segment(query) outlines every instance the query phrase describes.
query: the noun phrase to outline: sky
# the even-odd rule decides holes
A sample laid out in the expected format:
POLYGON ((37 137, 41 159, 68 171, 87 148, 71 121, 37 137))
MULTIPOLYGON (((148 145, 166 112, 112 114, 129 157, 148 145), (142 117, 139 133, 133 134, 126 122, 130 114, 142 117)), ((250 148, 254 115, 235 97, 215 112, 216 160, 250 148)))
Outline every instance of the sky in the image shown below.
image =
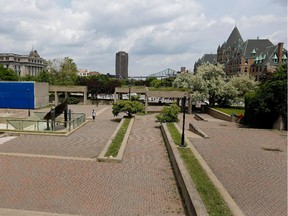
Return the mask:
POLYGON ((129 76, 145 76, 162 71, 168 68, 178 70, 182 67, 193 70, 194 63, 205 54, 216 53, 217 47, 227 40, 234 27, 237 27, 242 36, 243 40, 260 38, 271 40, 275 45, 280 42, 284 42, 284 46, 287 50, 287 0, 221 0, 215 1, 209 0, 94 0, 0 0, 0 53, 12 53, 26 55, 34 48, 42 58, 49 60, 60 58, 69 57, 73 59, 79 69, 86 69, 90 71, 97 71, 104 74, 115 74, 115 54, 119 51, 129 52, 129 76))

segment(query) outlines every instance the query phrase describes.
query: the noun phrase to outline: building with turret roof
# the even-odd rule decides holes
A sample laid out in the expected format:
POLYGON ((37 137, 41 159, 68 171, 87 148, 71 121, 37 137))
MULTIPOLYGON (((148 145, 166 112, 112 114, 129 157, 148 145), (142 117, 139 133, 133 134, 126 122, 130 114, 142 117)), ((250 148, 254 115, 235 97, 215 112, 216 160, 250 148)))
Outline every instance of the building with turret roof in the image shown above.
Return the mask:
MULTIPOLYGON (((224 65, 224 70, 226 74, 231 76, 236 75, 241 73, 245 73, 255 77, 256 80, 259 80, 266 76, 274 72, 280 64, 287 62, 287 50, 283 48, 283 43, 278 43, 278 45, 274 45, 269 39, 250 39, 243 41, 242 37, 237 27, 235 26, 228 38, 222 45, 218 47, 216 57, 217 55, 217 63, 224 65)), ((210 59, 206 61, 203 59, 207 59, 206 54, 201 58, 197 61, 194 66, 194 73, 201 64, 208 63, 215 64, 215 61, 210 59)))
POLYGON ((201 58, 197 60, 199 61, 195 62, 194 67, 194 72, 196 75, 197 71, 197 68, 200 66, 204 64, 208 64, 208 63, 216 65, 217 63, 217 54, 204 54, 202 58, 201 58))

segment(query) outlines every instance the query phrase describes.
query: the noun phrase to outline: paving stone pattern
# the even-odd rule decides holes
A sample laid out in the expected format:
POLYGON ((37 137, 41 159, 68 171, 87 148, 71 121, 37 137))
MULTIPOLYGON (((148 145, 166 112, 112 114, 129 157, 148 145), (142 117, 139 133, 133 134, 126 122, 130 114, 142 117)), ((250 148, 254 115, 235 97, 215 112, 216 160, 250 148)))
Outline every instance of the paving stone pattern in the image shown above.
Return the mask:
MULTIPOLYGON (((252 129, 244 128, 235 123, 210 119, 208 122, 194 120, 193 115, 187 115, 187 122, 192 122, 202 130, 210 137, 209 139, 197 138, 189 139, 205 160, 221 182, 242 210, 246 216, 287 216, 287 133, 284 131, 270 130, 252 129)), ((187 130, 189 125, 187 124, 187 130)))
MULTIPOLYGON (((0 208, 78 215, 109 215, 126 215, 185 215, 184 210, 161 134, 158 123, 154 122, 154 115, 137 116, 127 144, 122 163, 108 163, 93 161, 86 161, 33 157, 9 156, 0 156, 0 208)), ((65 139, 61 137, 33 136, 21 136, 2 145, 0 151, 15 152, 24 152, 54 155, 72 155, 84 157, 89 157, 99 153, 109 135, 113 133, 116 121, 109 121, 113 118, 110 108, 97 117, 95 122, 90 122, 65 139), (99 139, 99 134, 106 138, 99 139), (97 133, 96 128, 102 131, 97 133), (101 129, 95 125, 100 125, 101 129), (70 146, 70 151, 66 150, 70 146)), ((91 107, 87 107, 87 114, 91 111, 91 107)))
MULTIPOLYGON (((96 118, 95 122, 90 121, 67 137, 63 136, 24 135, 20 135, 18 138, 4 144, 0 145, 0 152, 6 152, 21 153, 32 154, 64 156, 79 157, 86 157, 90 158, 97 157, 100 152, 102 151, 103 147, 111 136, 118 125, 121 119, 121 115, 115 118, 114 118, 112 114, 111 107, 109 107, 105 112, 98 116, 96 118)), ((92 109, 96 109, 96 113, 106 106, 101 106, 97 107, 93 106, 69 106, 73 112, 80 112, 85 113, 87 118, 91 118, 92 109)))

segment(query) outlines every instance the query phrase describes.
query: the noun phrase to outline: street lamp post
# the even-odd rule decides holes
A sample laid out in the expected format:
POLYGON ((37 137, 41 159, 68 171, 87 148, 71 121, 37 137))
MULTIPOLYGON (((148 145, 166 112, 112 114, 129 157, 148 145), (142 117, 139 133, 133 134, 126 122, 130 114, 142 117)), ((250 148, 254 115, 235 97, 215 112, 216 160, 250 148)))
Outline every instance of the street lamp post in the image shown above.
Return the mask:
POLYGON ((31 90, 27 89, 27 95, 28 95, 27 99, 28 97, 27 101, 28 115, 30 118, 30 104, 29 106, 30 101, 28 100, 30 100, 29 95, 30 97, 30 91, 31 90))
POLYGON ((182 147, 186 147, 184 142, 185 138, 185 133, 184 135, 185 127, 185 110, 186 100, 186 96, 184 96, 182 101, 183 105, 182 103, 183 114, 183 118, 182 133, 181 144, 178 146, 182 147))

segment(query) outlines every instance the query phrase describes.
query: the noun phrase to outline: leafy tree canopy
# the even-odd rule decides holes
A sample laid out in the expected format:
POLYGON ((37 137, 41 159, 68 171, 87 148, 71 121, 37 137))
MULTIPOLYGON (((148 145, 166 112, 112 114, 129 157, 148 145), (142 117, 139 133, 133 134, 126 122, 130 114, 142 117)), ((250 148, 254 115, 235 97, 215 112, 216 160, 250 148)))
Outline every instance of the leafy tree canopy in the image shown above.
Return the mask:
POLYGON ((145 108, 143 104, 137 101, 124 100, 120 100, 115 103, 113 103, 112 110, 113 115, 116 116, 121 112, 123 112, 127 113, 128 117, 132 117, 132 115, 138 112, 142 112, 142 114, 145 110, 145 108))
POLYGON ((77 81, 77 84, 82 85, 86 85, 88 89, 88 92, 91 93, 92 97, 92 98, 96 99, 98 94, 113 94, 115 90, 115 87, 117 87, 121 86, 121 82, 117 79, 111 78, 109 78, 105 75, 93 75, 95 76, 83 77, 79 77, 77 81))
POLYGON ((1 63, 0 66, 0 80, 5 81, 18 81, 19 79, 19 75, 18 77, 17 73, 10 69, 5 68, 1 63))
POLYGON ((180 107, 175 104, 173 104, 169 106, 165 106, 158 115, 155 116, 157 121, 162 122, 160 123, 167 122, 178 122, 178 115, 180 111, 180 107))
POLYGON ((245 112, 245 119, 250 126, 262 127, 271 128, 273 124, 280 115, 283 117, 286 130, 287 128, 287 64, 282 64, 272 76, 259 86, 255 91, 250 93, 245 97, 246 101, 245 112))
POLYGON ((192 95, 192 101, 202 101, 209 100, 209 104, 212 106, 216 103, 223 106, 228 105, 232 102, 236 100, 240 100, 249 91, 254 89, 257 83, 253 79, 246 75, 243 75, 231 77, 226 76, 223 70, 223 65, 206 64, 201 66, 197 69, 197 74, 195 75, 188 73, 182 74, 178 76, 173 83, 173 86, 179 88, 190 88, 192 95))

